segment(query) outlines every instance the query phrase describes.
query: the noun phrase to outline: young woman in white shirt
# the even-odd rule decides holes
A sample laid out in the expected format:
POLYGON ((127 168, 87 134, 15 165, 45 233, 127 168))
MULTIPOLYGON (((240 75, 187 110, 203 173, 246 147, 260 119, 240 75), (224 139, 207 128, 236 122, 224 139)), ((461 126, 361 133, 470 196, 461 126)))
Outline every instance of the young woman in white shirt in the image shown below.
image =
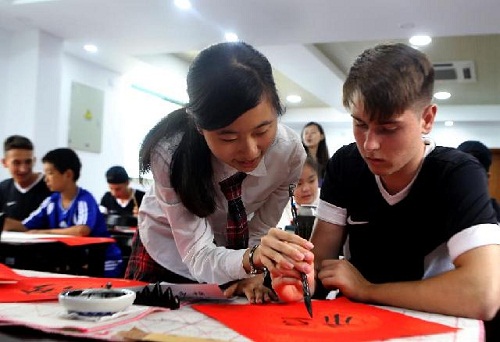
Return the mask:
POLYGON ((258 244, 271 227, 276 227, 288 199, 288 185, 298 180, 306 155, 297 133, 278 122, 283 110, 273 78, 271 65, 266 57, 245 42, 215 44, 202 51, 190 66, 187 79, 188 104, 165 117, 150 131, 143 142, 140 153, 140 166, 142 174, 151 170, 155 183, 146 194, 140 207, 138 232, 134 238, 132 252, 125 277, 151 282, 164 281, 176 283, 201 282, 223 284, 234 282, 225 291, 226 296, 244 295, 252 302, 265 302, 275 298, 272 290, 263 285, 264 274, 251 275, 263 269, 258 244), (228 203, 217 184, 238 172, 247 174, 242 184, 242 199, 248 219, 248 248, 226 249, 227 241, 226 231, 228 203))

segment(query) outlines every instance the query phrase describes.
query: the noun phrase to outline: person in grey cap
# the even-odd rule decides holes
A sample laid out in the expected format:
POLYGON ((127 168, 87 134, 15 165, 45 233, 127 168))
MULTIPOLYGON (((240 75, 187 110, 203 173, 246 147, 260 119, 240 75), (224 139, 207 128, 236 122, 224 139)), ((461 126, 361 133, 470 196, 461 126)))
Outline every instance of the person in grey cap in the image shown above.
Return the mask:
MULTIPOLYGON (((492 154, 490 149, 480 141, 469 140, 465 141, 458 146, 457 149, 462 151, 468 153, 473 156, 481 163, 485 170, 489 179, 490 175, 490 167, 492 163, 492 154)), ((495 198, 490 198, 497 215, 497 219, 500 223, 500 206, 495 198)))
POLYGON ((106 171, 106 178, 109 188, 109 190, 103 196, 100 203, 102 212, 103 210, 107 214, 114 214, 122 216, 137 216, 138 210, 145 193, 143 191, 130 187, 130 179, 125 169, 121 166, 113 166, 106 171))

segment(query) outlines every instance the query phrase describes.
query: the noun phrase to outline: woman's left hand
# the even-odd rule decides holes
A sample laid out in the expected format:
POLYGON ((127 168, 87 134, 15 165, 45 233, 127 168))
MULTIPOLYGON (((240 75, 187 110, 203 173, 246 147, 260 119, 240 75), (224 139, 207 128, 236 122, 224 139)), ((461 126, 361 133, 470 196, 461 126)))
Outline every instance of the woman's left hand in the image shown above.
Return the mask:
POLYGON ((277 297, 273 290, 263 285, 264 279, 264 274, 259 274, 250 278, 242 279, 231 285, 224 291, 224 295, 228 298, 235 296, 246 296, 249 302, 258 304, 273 301, 277 301, 277 297))

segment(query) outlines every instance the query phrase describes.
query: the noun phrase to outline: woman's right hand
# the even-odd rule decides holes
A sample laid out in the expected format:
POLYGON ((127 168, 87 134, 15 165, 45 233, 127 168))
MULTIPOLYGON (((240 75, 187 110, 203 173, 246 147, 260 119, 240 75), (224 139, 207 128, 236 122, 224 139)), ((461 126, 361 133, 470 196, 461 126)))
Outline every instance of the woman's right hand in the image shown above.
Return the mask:
POLYGON ((260 261, 270 272, 273 283, 273 287, 278 295, 283 300, 296 297, 291 295, 287 291, 294 293, 301 289, 301 273, 308 274, 309 284, 314 278, 314 256, 311 251, 313 244, 297 235, 277 228, 271 228, 265 236, 261 239, 261 243, 254 256, 255 260, 258 257, 260 261))
POLYGON ((271 228, 265 236, 261 238, 261 243, 254 256, 254 260, 258 258, 263 265, 272 273, 280 273, 280 270, 290 270, 294 269, 308 274, 313 266, 314 255, 311 251, 313 244, 309 241, 297 235, 278 228, 271 228))

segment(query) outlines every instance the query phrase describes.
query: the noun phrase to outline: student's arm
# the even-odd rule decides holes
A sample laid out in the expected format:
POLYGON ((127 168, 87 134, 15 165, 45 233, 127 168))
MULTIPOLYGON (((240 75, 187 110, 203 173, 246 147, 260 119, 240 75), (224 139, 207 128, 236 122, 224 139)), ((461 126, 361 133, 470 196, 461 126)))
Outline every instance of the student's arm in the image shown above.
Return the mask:
POLYGON ((91 230, 89 226, 85 225, 76 225, 71 227, 63 228, 58 228, 36 229, 31 229, 26 231, 27 233, 34 234, 51 234, 79 236, 89 236, 91 232, 91 230))
POLYGON ((347 260, 333 260, 324 264, 319 276, 325 286, 338 288, 346 296, 357 301, 368 302, 442 314, 488 320, 494 317, 500 307, 500 245, 487 245, 472 249, 458 256, 454 261, 455 269, 427 279, 415 281, 375 284, 369 283, 347 260))
POLYGON ((91 194, 78 198, 77 206, 82 210, 76 219, 76 222, 68 222, 74 224, 69 227, 60 228, 56 226, 55 222, 58 222, 56 210, 48 210, 47 208, 52 204, 51 197, 47 198, 30 216, 23 221, 27 233, 34 234, 54 234, 80 236, 89 236, 91 233, 91 229, 90 225, 94 223, 96 215, 98 215, 98 208, 91 194))
POLYGON ((16 220, 8 217, 5 217, 4 230, 9 231, 13 231, 28 232, 30 228, 44 227, 48 226, 46 218, 46 210, 47 206, 50 202, 50 195, 41 203, 39 207, 35 210, 26 218, 21 221, 16 220))
POLYGON ((242 257, 246 250, 233 250, 215 246, 214 241, 214 234, 206 219, 198 217, 192 213, 184 206, 170 183, 170 174, 164 170, 170 170, 170 156, 166 153, 172 149, 168 142, 165 146, 159 146, 152 155, 151 170, 155 181, 150 190, 151 194, 154 193, 154 198, 148 196, 147 203, 143 202, 141 206, 144 213, 142 220, 141 233, 149 236, 150 241, 144 244, 154 250, 159 249, 163 236, 157 233, 163 229, 170 227, 177 251, 165 251, 165 253, 179 254, 193 278, 200 282, 224 284, 234 280, 249 277, 242 266, 242 257))
POLYGON ((323 260, 337 259, 343 243, 343 227, 317 219, 311 237, 311 243, 291 233, 274 230, 270 230, 268 234, 262 239, 262 246, 257 249, 259 260, 270 270, 273 283, 273 288, 281 300, 286 301, 295 301, 303 299, 302 290, 302 285, 299 271, 303 271, 307 274, 310 287, 314 293, 315 285, 314 276, 320 271, 323 260), (312 246, 312 254, 308 251, 312 246))
POLYGON ((324 260, 334 259, 338 259, 341 251, 344 239, 344 227, 318 219, 317 219, 310 239, 314 246, 312 251, 315 257, 315 267, 316 273, 318 273, 324 260))
POLYGON ((4 223, 3 231, 12 231, 23 232, 27 230, 27 228, 23 225, 21 221, 6 217, 4 223))

